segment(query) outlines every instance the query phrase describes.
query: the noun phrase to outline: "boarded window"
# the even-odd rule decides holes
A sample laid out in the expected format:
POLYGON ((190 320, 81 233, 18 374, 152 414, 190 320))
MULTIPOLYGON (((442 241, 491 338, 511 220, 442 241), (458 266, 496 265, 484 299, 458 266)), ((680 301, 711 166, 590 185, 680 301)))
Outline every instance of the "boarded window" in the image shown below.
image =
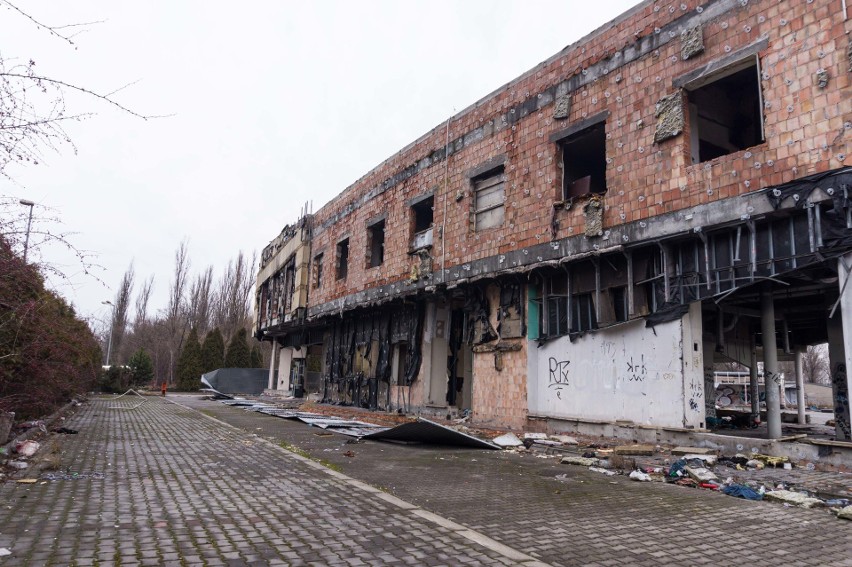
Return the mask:
POLYGON ((504 168, 501 166, 473 179, 474 201, 473 205, 474 221, 474 230, 477 231, 502 226, 504 221, 505 179, 504 168))
POLYGON ((757 56, 743 60, 709 77, 687 85, 689 109, 691 155, 692 163, 703 162, 757 145, 764 141, 762 107, 757 56))

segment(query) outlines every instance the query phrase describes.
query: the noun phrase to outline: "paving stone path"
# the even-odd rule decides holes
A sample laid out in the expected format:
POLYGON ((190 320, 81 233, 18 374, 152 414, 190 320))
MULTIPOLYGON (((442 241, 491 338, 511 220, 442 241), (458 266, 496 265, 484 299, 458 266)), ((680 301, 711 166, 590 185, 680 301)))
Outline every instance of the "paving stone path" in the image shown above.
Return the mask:
POLYGON ((0 565, 524 565, 852 565, 852 522, 837 520, 826 511, 792 509, 777 505, 742 501, 707 491, 607 477, 549 460, 500 452, 426 447, 370 442, 352 444, 341 435, 317 435, 318 429, 179 394, 165 399, 149 398, 140 406, 103 400, 87 402, 67 424, 81 433, 63 437, 62 473, 78 473, 78 477, 29 485, 0 484, 0 545, 13 553, 0 559, 0 565))

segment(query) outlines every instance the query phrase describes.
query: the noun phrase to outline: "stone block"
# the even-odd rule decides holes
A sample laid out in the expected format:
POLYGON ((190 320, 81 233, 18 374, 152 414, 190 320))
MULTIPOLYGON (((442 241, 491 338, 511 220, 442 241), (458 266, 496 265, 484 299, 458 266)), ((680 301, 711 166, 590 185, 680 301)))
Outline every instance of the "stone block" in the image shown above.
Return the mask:
POLYGON ((583 466, 596 466, 599 464, 599 460, 595 458, 590 458, 578 456, 565 456, 559 461, 563 464, 567 464, 583 466))
POLYGON ((785 490, 775 490, 765 493, 764 498, 767 500, 788 504, 803 508, 809 508, 822 507, 826 504, 820 499, 810 497, 806 494, 785 490))
POLYGON ((684 125, 684 119, 682 99, 680 90, 659 100, 656 104, 655 109, 656 127, 654 139, 655 143, 658 143, 678 135, 683 131, 684 125))
POLYGON ((628 455, 651 456, 655 453, 655 447, 651 445, 641 445, 637 444, 633 445, 616 446, 613 452, 617 455, 628 455))
POLYGON ((714 449, 695 447, 678 446, 672 449, 671 452, 672 455, 705 455, 716 454, 716 451, 714 449))
POLYGON ((569 117, 571 108, 571 94, 566 94, 558 98, 554 106, 554 111, 553 118, 557 120, 564 120, 569 117))
POLYGON ((704 51, 703 36, 703 30, 701 26, 698 26, 685 30, 681 34, 681 57, 684 61, 700 54, 704 51))

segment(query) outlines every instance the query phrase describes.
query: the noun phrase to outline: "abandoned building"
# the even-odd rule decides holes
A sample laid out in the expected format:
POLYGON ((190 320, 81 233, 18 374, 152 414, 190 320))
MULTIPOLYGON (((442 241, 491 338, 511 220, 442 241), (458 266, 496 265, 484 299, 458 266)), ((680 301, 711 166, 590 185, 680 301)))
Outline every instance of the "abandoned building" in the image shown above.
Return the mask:
POLYGON ((846 285, 852 268, 852 26, 842 0, 647 0, 445 121, 373 169, 315 212, 306 211, 265 248, 257 281, 256 337, 274 344, 269 387, 334 403, 408 413, 469 415, 472 425, 595 432, 615 423, 675 430, 708 430, 718 423, 713 377, 715 364, 733 361, 751 369, 751 419, 764 415, 769 438, 781 437, 779 360, 797 358, 806 346, 828 342, 837 440, 850 440, 849 377, 845 369, 852 361, 852 286, 846 285), (764 408, 757 394, 759 362, 766 381, 764 408))

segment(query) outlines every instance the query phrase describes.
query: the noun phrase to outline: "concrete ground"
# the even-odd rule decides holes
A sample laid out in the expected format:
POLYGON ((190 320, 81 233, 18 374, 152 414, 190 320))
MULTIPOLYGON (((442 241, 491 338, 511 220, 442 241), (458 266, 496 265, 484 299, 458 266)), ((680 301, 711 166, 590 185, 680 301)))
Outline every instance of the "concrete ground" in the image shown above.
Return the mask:
POLYGON ((709 491, 604 476, 546 458, 495 451, 429 447, 372 442, 352 443, 346 437, 191 396, 171 395, 165 399, 148 397, 143 405, 101 399, 88 402, 64 424, 80 434, 63 436, 60 467, 34 484, 0 484, 0 548, 11 552, 0 565, 535 565, 852 565, 852 522, 839 520, 825 510, 808 510, 741 500, 709 491))

